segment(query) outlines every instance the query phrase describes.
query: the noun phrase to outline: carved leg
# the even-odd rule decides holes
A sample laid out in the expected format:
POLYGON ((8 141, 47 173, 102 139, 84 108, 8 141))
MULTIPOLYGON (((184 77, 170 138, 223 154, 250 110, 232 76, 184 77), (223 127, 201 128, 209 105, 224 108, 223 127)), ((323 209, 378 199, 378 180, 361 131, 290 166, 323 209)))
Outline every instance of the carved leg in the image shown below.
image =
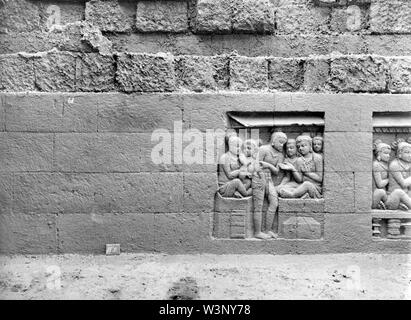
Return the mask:
POLYGON ((401 220, 399 219, 388 219, 388 226, 387 230, 388 234, 388 238, 397 238, 400 236, 400 232, 401 220))
POLYGON ((261 239, 266 239, 270 237, 262 232, 262 211, 264 199, 265 189, 265 181, 256 178, 252 180, 253 200, 253 204, 254 210, 253 214, 254 232, 254 237, 261 239))
POLYGON ((373 220, 372 226, 373 230, 373 236, 376 237, 381 237, 381 219, 377 218, 376 218, 374 219, 373 220))
POLYGON ((277 236, 273 229, 274 220, 276 212, 277 212, 278 204, 278 194, 274 185, 271 179, 268 181, 267 186, 266 192, 268 192, 268 208, 266 218, 266 224, 267 234, 274 238, 278 237, 277 236))
POLYGON ((385 208, 384 202, 387 201, 387 194, 385 190, 381 189, 375 189, 373 193, 372 207, 373 209, 377 209, 386 210, 382 208, 385 208))

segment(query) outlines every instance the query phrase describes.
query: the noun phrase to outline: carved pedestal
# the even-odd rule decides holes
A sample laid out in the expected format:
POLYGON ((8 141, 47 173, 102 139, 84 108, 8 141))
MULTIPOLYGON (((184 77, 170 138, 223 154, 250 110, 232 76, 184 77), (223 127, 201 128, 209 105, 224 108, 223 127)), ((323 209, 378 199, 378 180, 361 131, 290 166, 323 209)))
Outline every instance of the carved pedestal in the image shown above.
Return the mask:
POLYGON ((387 231, 388 233, 388 238, 398 238, 400 235, 401 220, 399 219, 388 219, 387 231))
POLYGON ((373 219, 372 227, 373 229, 373 236, 376 237, 381 237, 381 219, 377 218, 375 219, 373 219))

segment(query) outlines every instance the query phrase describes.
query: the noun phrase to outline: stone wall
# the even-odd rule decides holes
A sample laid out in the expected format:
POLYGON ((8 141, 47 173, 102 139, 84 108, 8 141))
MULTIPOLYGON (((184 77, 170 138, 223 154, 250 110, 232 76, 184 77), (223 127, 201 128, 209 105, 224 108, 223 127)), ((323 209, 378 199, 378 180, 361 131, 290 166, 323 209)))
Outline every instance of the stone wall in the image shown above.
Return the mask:
POLYGON ((191 252, 238 253, 310 253, 364 251, 409 251, 411 242, 406 240, 373 241, 371 224, 372 112, 411 112, 411 3, 405 0, 335 1, 334 4, 308 0, 250 0, 126 1, 0 0, 0 253, 59 253, 74 252, 103 253, 106 243, 120 243, 123 251, 184 253, 191 252), (212 239, 214 196, 217 186, 215 165, 156 165, 150 160, 152 131, 161 128, 173 131, 175 122, 182 121, 183 129, 194 128, 204 132, 208 129, 227 129, 225 114, 231 111, 308 111, 323 112, 325 121, 324 238, 318 241, 287 239, 268 241, 212 239))

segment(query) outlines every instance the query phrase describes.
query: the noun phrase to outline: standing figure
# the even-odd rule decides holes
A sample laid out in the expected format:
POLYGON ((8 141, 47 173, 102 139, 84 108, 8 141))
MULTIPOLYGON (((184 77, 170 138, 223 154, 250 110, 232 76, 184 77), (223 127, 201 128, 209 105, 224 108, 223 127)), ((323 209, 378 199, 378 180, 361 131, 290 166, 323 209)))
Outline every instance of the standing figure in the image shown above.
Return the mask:
POLYGON ((265 221, 266 231, 267 234, 272 237, 277 237, 273 230, 274 226, 274 220, 278 205, 278 195, 274 184, 273 177, 278 176, 280 170, 278 165, 284 161, 283 148, 287 140, 287 136, 282 132, 274 132, 271 136, 270 144, 260 146, 258 158, 265 174, 265 181, 264 186, 259 189, 255 189, 253 196, 254 202, 254 211, 262 214, 264 198, 267 197, 268 203, 268 208, 265 221))
POLYGON ((392 210, 400 209, 407 210, 411 210, 411 199, 409 194, 411 185, 411 144, 402 141, 397 144, 397 158, 392 161, 389 166, 388 198, 386 204, 387 209, 392 210))
POLYGON ((223 197, 235 197, 239 198, 247 196, 251 196, 252 192, 251 186, 247 189, 242 180, 251 174, 240 171, 241 164, 239 159, 242 145, 242 140, 235 135, 225 137, 228 147, 228 151, 221 156, 218 166, 218 182, 219 186, 218 191, 223 197))
POLYGON ((323 153, 323 137, 321 136, 315 136, 313 139, 313 151, 322 155, 323 153))
POLYGON ((389 180, 388 177, 388 164, 390 157, 391 149, 390 145, 386 144, 379 140, 374 142, 374 151, 376 160, 373 163, 373 179, 375 187, 373 194, 372 207, 373 208, 384 210, 386 209, 385 203, 387 200, 387 188, 389 180))
MULTIPOLYGON (((298 158, 297 146, 296 141, 295 139, 288 139, 285 145, 285 150, 286 156, 284 162, 285 164, 289 163, 293 165, 294 166, 296 166, 296 162, 298 158)), ((298 187, 298 185, 290 171, 286 171, 286 172, 282 180, 280 185, 277 188, 278 193, 282 198, 283 189, 294 189, 298 187)))
POLYGON ((293 189, 282 189, 282 197, 289 198, 301 198, 307 194, 311 198, 322 198, 321 190, 323 178, 323 159, 321 155, 313 152, 312 147, 312 138, 308 136, 303 135, 296 138, 298 151, 301 155, 296 162, 296 166, 289 163, 280 164, 281 169, 290 171, 294 178, 299 184, 297 188, 293 189))

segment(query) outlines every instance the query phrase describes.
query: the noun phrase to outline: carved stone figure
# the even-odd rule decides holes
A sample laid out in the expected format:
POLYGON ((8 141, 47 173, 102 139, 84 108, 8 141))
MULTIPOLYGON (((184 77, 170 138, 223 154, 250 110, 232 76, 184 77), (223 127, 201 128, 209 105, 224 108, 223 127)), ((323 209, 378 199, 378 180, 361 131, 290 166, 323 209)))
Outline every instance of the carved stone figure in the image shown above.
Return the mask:
POLYGON ((372 208, 386 209, 385 203, 388 197, 387 194, 387 188, 389 180, 388 177, 388 163, 390 158, 391 150, 390 145, 384 143, 380 140, 374 141, 374 151, 376 160, 373 163, 373 177, 375 188, 373 193, 373 197, 372 208))
POLYGON ((258 158, 265 174, 265 179, 255 183, 253 191, 254 208, 254 212, 258 217, 262 212, 264 198, 267 197, 268 203, 268 207, 265 224, 266 226, 266 232, 269 236, 274 237, 278 236, 274 232, 273 227, 275 215, 278 207, 278 196, 276 188, 275 189, 273 178, 279 174, 280 170, 278 165, 284 161, 283 148, 287 140, 287 136, 282 132, 274 132, 271 136, 270 144, 260 146, 258 158))
POLYGON ((218 166, 218 186, 219 184, 218 192, 224 197, 235 197, 239 198, 247 196, 251 196, 252 192, 251 185, 248 189, 243 182, 247 176, 252 177, 249 173, 240 170, 241 167, 240 156, 242 145, 242 140, 235 135, 226 136, 226 143, 228 146, 228 151, 221 156, 218 166))
POLYGON ((280 168, 291 173, 294 179, 299 183, 298 187, 291 189, 282 189, 282 193, 281 196, 285 198, 300 198, 307 195, 311 198, 322 198, 322 190, 321 190, 323 178, 323 160, 322 155, 313 152, 312 145, 312 138, 305 135, 301 135, 296 138, 298 152, 302 155, 296 160, 296 165, 289 163, 284 163, 280 164, 280 168))
POLYGON ((321 136, 315 136, 313 139, 313 151, 317 153, 322 154, 323 152, 323 137, 321 136))
MULTIPOLYGON (((296 162, 298 158, 297 146, 296 141, 295 139, 288 139, 285 146, 285 150, 286 156, 284 162, 285 163, 289 163, 293 165, 294 166, 296 166, 296 162)), ((283 189, 294 189, 298 187, 298 183, 294 178, 294 177, 290 171, 286 171, 286 172, 282 180, 280 185, 277 188, 279 194, 281 197, 283 193, 283 189)))

